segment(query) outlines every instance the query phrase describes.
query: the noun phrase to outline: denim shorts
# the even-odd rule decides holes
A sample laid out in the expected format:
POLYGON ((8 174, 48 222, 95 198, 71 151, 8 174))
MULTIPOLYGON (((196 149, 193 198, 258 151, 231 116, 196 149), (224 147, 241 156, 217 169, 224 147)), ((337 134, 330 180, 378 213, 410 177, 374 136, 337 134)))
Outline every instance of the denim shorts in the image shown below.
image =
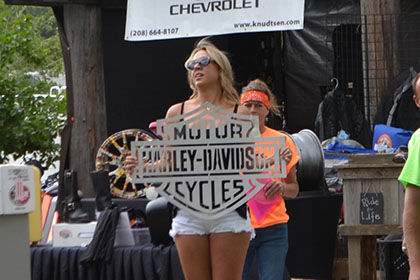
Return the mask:
POLYGON ((232 232, 233 233, 248 232, 252 232, 249 216, 247 219, 242 218, 236 211, 232 211, 225 215, 217 219, 209 220, 201 219, 189 213, 185 210, 179 209, 176 215, 172 221, 172 225, 171 229, 169 233, 171 237, 178 235, 206 235, 214 233, 232 232))

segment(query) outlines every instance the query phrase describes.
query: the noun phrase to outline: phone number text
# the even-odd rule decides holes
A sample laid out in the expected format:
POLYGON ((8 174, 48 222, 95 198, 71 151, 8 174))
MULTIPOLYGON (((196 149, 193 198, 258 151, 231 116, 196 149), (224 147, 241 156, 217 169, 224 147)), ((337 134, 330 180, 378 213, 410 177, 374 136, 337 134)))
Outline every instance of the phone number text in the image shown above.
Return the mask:
POLYGON ((130 36, 133 37, 146 37, 151 36, 168 35, 177 34, 179 29, 180 28, 162 28, 164 29, 160 29, 140 30, 131 30, 130 32, 130 36))

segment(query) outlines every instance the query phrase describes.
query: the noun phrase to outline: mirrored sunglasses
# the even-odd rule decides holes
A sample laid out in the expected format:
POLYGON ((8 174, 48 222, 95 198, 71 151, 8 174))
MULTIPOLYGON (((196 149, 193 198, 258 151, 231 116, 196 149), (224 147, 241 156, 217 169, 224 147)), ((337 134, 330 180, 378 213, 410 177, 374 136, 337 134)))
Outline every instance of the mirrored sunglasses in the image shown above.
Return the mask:
POLYGON ((210 57, 208 56, 202 56, 200 58, 188 61, 186 65, 187 69, 192 70, 193 70, 196 64, 198 63, 201 66, 199 67, 204 67, 206 66, 212 61, 210 57))

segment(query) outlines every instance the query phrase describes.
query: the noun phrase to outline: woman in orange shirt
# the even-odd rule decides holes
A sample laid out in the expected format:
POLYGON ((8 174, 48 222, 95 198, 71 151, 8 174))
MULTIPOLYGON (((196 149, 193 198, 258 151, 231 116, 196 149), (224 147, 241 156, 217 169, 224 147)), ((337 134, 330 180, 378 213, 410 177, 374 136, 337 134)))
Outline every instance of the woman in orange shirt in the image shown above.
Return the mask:
MULTIPOLYGON (((270 112, 280 115, 276 99, 274 95, 269 88, 263 81, 257 79, 250 82, 247 86, 242 89, 241 102, 251 115, 255 115, 259 117, 259 128, 262 137, 271 137, 286 136, 286 146, 291 153, 291 157, 286 166, 286 171, 287 177, 283 179, 275 179, 269 180, 263 189, 248 201, 249 210, 252 226, 255 230, 255 236, 251 241, 248 250, 242 278, 244 280, 248 280, 249 270, 254 256, 256 255, 258 259, 259 280, 283 279, 286 255, 288 248, 288 233, 287 224, 289 217, 286 211, 285 202, 283 197, 289 197, 293 198, 297 196, 299 189, 296 174, 296 165, 300 158, 293 140, 285 133, 270 128, 265 125, 265 120, 270 112)), ((273 156, 267 151, 259 151, 268 157, 273 156)))

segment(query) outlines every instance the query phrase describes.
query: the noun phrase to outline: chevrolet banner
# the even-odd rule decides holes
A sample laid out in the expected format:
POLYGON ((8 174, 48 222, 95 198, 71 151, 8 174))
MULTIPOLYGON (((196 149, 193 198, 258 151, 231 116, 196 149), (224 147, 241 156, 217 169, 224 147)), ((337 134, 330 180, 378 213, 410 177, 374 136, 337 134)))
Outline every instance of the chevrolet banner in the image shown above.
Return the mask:
POLYGON ((125 39, 129 41, 139 41, 182 38, 226 34, 236 33, 291 30, 303 29, 304 19, 304 0, 160 0, 156 1, 150 0, 127 0, 127 6, 125 39))

